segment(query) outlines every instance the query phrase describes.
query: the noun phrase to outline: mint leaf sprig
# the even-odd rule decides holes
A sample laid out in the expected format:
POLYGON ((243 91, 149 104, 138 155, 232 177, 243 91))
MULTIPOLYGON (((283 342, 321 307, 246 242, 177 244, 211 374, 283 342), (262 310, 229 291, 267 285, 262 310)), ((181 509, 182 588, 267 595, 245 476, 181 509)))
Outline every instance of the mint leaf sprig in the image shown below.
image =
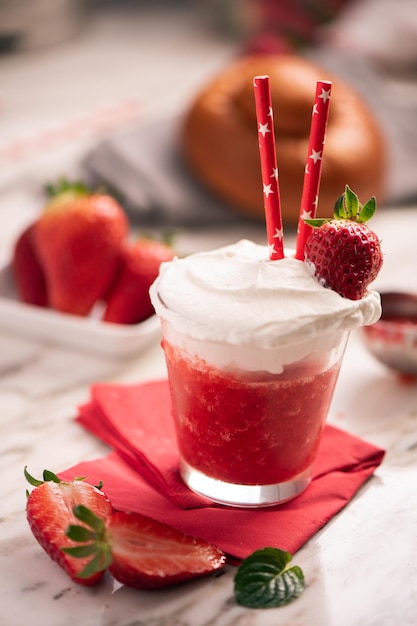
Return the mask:
POLYGON ((238 604, 251 608, 276 608, 287 604, 301 595, 305 587, 304 575, 300 567, 289 565, 293 557, 289 552, 270 547, 267 547, 256 551, 242 561, 235 574, 234 585, 235 598, 238 604))

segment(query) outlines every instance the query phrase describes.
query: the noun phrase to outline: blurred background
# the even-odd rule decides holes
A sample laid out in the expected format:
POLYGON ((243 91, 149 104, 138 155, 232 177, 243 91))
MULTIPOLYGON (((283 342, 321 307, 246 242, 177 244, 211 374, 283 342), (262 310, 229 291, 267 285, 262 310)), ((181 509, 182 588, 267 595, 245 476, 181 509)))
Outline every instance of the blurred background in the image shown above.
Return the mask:
MULTIPOLYGON (((0 0, 0 198, 1 245, 39 209, 38 192, 44 180, 87 170, 89 156, 116 137, 140 136, 137 130, 183 115, 196 95, 212 77, 240 57, 250 54, 297 54, 318 62, 350 83, 364 99, 380 125, 388 146, 388 190, 384 203, 411 205, 417 198, 417 75, 417 0, 134 0, 0 0), (6 215, 11 211, 19 211, 19 218, 9 222, 6 215)), ((144 130, 145 160, 148 153, 153 169, 163 169, 164 163, 158 161, 162 150, 152 153, 152 138, 144 130)), ((114 166, 107 151, 103 168, 112 170, 114 166)), ((221 217, 214 212, 214 221, 221 217)))

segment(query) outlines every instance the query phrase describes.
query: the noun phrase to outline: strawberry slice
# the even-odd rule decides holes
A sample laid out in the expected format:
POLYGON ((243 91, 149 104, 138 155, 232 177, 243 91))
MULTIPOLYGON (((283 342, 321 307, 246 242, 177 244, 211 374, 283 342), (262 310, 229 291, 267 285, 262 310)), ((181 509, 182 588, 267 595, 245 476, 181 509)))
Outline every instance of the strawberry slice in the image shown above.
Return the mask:
POLYGON ((78 576, 89 560, 88 558, 77 559, 63 552, 62 548, 75 545, 66 535, 67 526, 77 521, 73 512, 74 505, 81 504, 87 506, 98 515, 105 519, 109 517, 112 511, 111 503, 100 489, 87 483, 81 478, 77 478, 70 482, 61 481, 55 474, 47 470, 43 472, 43 481, 33 478, 25 468, 25 477, 35 488, 28 496, 26 507, 27 519, 33 534, 41 546, 52 559, 59 564, 74 582, 87 586, 93 585, 101 579, 104 571, 96 571, 90 576, 78 576))
POLYGON ((162 523, 140 514, 116 511, 108 519, 103 519, 93 513, 86 506, 75 506, 74 514, 85 526, 71 525, 67 530, 67 536, 81 543, 79 547, 65 548, 65 553, 78 557, 92 556, 92 560, 80 574, 89 577, 100 567, 107 567, 116 580, 128 586, 140 589, 156 589, 180 583, 198 577, 206 575, 219 569, 225 564, 226 558, 222 550, 204 540, 193 537, 162 523))

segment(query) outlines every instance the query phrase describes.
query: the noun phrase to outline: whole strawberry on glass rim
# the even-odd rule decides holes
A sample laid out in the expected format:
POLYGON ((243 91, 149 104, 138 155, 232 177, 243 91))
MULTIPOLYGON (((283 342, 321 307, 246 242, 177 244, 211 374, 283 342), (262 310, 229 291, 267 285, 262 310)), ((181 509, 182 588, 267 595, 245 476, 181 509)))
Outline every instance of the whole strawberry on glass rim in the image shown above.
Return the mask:
POLYGON ((335 204, 333 218, 304 219, 306 223, 314 228, 306 242, 304 252, 305 261, 311 268, 315 276, 323 286, 337 292, 343 297, 353 300, 359 300, 365 295, 368 286, 377 276, 382 266, 383 258, 379 238, 366 224, 374 214, 376 209, 376 200, 374 196, 363 205, 357 196, 346 184, 345 191, 338 199, 335 204))

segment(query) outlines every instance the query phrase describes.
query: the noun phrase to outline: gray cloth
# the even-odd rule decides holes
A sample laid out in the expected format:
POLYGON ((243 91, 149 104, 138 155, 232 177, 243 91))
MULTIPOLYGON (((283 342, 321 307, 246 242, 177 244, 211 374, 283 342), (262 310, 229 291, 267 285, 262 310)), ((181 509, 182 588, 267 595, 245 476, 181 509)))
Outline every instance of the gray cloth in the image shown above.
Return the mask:
MULTIPOLYGON (((372 110, 385 136, 388 151, 387 190, 386 204, 394 205, 411 203, 417 201, 417 0, 359 0, 348 3, 346 11, 321 33, 320 42, 313 49, 303 52, 306 56, 346 81, 359 93, 372 110)), ((159 121, 105 141, 89 155, 84 164, 87 175, 92 183, 105 182, 120 193, 127 206, 140 222, 170 225, 228 224, 244 218, 200 186, 181 159, 179 133, 181 120, 177 118, 159 121)))
POLYGON ((232 224, 246 219, 201 187, 183 162, 180 152, 179 132, 181 120, 176 117, 141 126, 107 140, 97 146, 86 158, 83 165, 89 183, 93 185, 104 183, 117 192, 129 213, 134 217, 136 222, 148 225, 181 226, 194 227, 203 224, 220 225, 232 224))
POLYGON ((417 198, 417 73, 410 72, 394 75, 386 71, 374 61, 361 58, 354 54, 339 52, 329 48, 323 47, 310 51, 308 57, 341 78, 355 89, 369 106, 379 123, 385 139, 388 155, 387 182, 387 196, 386 203, 392 205, 414 202, 417 198))
POLYGON ((397 204, 416 201, 417 195, 417 0, 351 0, 333 21, 324 26, 317 34, 317 44, 309 53, 310 58, 335 73, 354 87, 368 104, 379 121, 387 143, 389 161, 387 174, 388 204, 397 204))
MULTIPOLYGON (((144 125, 109 139, 100 144, 88 155, 83 164, 87 179, 92 184, 105 183, 119 193, 124 204, 135 221, 140 224, 170 227, 232 224, 246 219, 207 190, 194 178, 181 158, 179 132, 181 119, 173 118, 144 125)), ((417 200, 417 82, 395 83, 379 74, 371 64, 360 59, 320 49, 310 53, 310 57, 347 81, 360 93, 374 112, 386 137, 389 159, 387 178, 388 196, 385 203, 391 205, 405 204, 417 200)))

